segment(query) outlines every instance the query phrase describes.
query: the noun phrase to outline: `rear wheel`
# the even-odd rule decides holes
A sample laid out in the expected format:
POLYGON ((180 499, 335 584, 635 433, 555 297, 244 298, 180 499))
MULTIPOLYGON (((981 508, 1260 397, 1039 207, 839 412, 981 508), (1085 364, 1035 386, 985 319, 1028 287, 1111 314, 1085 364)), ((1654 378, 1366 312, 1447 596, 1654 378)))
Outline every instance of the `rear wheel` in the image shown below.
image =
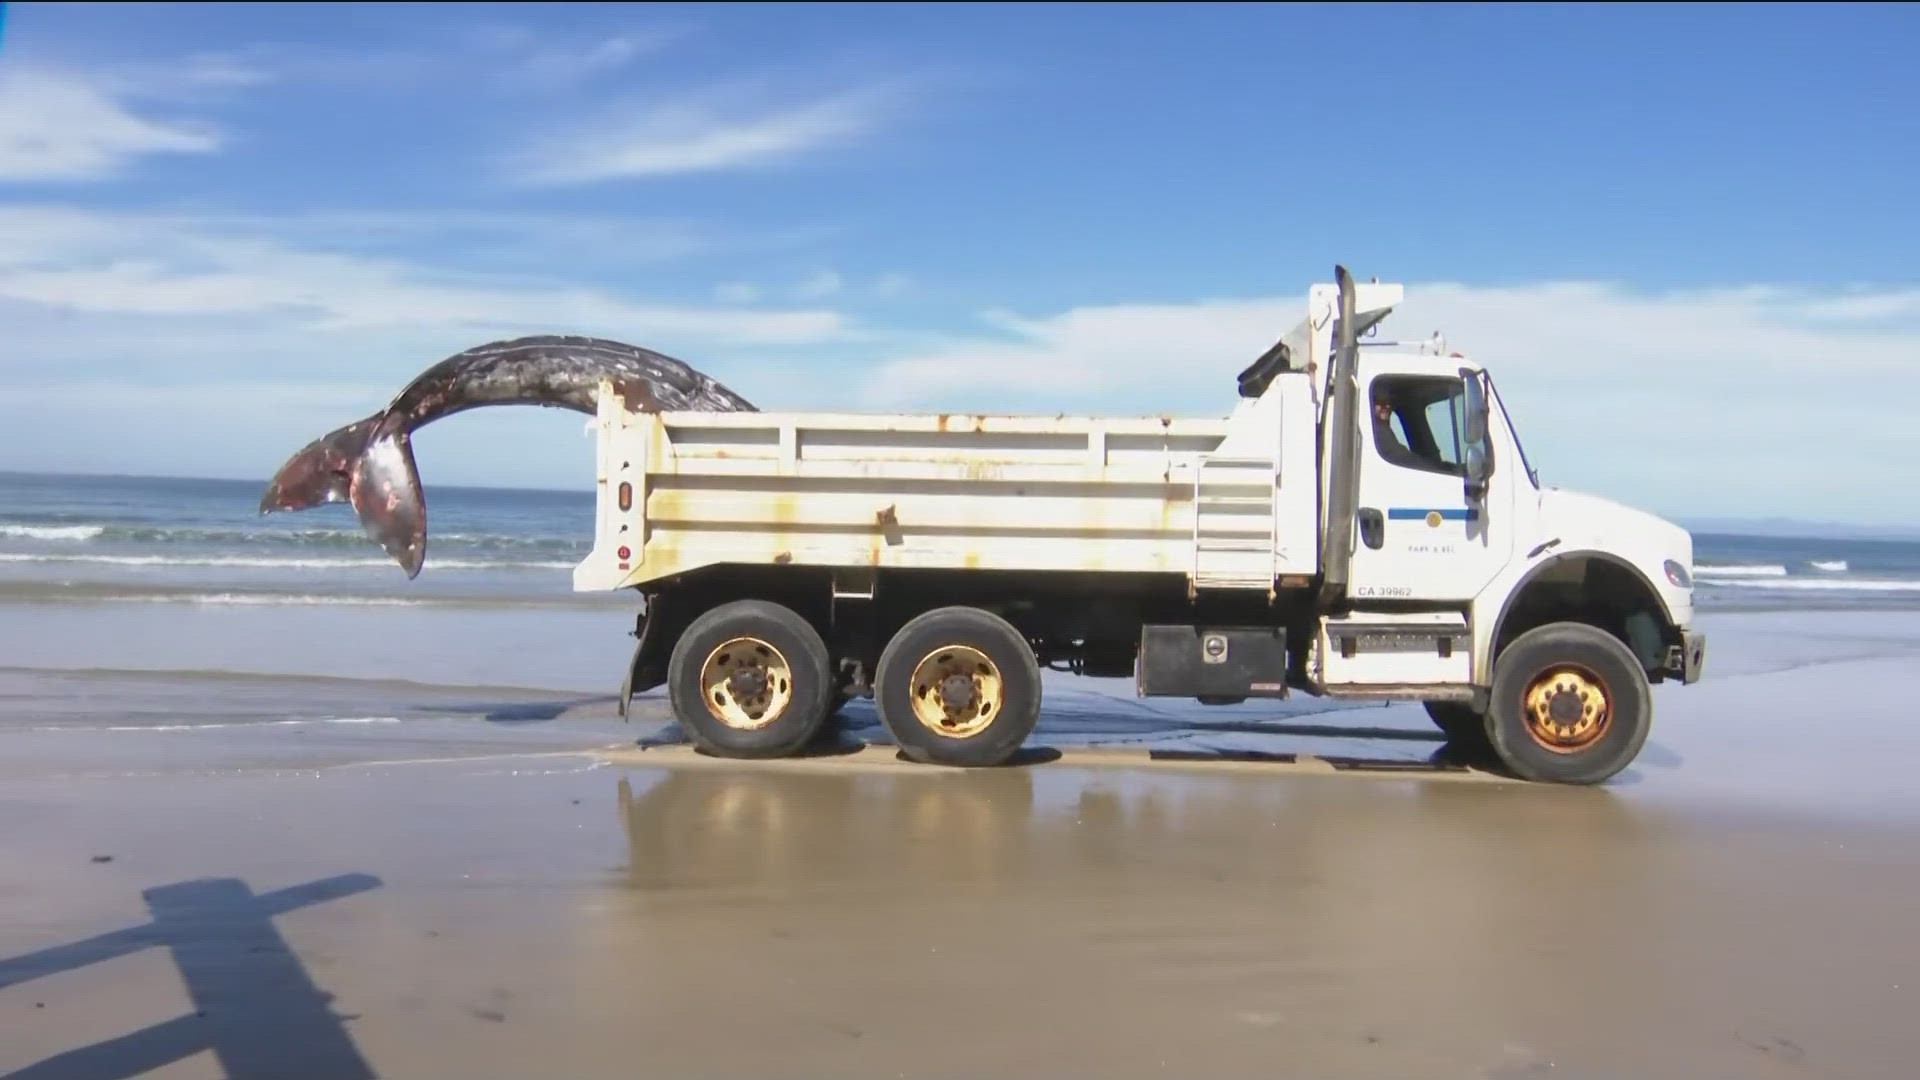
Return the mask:
POLYGON ((742 758, 782 757, 794 753, 819 733, 835 690, 825 645, 813 627, 794 611, 772 602, 750 600, 724 604, 698 617, 680 637, 670 658, 668 684, 674 712, 698 748, 716 756, 742 758))
POLYGON ((1616 775, 1637 757, 1650 731, 1652 715, 1650 686, 1642 666, 1627 647, 1611 634, 1586 624, 1562 622, 1539 627, 1518 637, 1502 652, 1496 663, 1486 733, 1501 762, 1523 779, 1570 784, 1596 785, 1616 775))
POLYGON ((889 641, 876 666, 874 697, 880 717, 906 758, 923 763, 971 767, 1003 764, 1017 752, 1037 722, 1041 696, 1040 674, 1034 653, 1018 630, 993 613, 969 607, 948 607, 930 611, 908 622, 889 641))

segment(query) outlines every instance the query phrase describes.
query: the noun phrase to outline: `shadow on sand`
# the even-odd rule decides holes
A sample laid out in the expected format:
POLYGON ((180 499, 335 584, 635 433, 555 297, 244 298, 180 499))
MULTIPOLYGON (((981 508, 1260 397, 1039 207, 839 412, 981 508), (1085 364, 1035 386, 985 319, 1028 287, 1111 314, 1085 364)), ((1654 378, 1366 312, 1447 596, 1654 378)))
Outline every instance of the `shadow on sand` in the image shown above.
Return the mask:
POLYGON ((236 878, 196 880, 151 888, 142 893, 153 919, 146 924, 0 961, 0 989, 154 948, 168 948, 196 1011, 128 1034, 58 1054, 7 1075, 6 1080, 114 1080, 141 1075, 209 1050, 217 1057, 223 1074, 231 1077, 304 1076, 357 1080, 376 1076, 354 1045, 340 1016, 331 1009, 332 996, 320 990, 272 921, 281 914, 379 888, 382 881, 367 874, 348 874, 260 895, 236 878))
MULTIPOLYGON (((1421 758, 1380 755, 1229 749, 1144 748, 1148 760, 1295 763, 1306 756, 1340 770, 1412 772, 1487 772, 1505 775, 1504 768, 1484 749, 1450 743, 1442 732, 1374 726, 1345 726, 1275 721, 1183 721, 1163 725, 1159 733, 1170 738, 1188 734, 1250 734, 1303 738, 1336 738, 1360 742, 1428 744, 1433 751, 1421 758)), ((816 739, 791 758, 830 758, 856 754, 871 747, 896 747, 894 741, 872 710, 855 705, 832 719, 816 739)), ((1000 768, 1019 768, 1048 764, 1063 758, 1062 747, 1042 743, 1025 746, 1000 768)), ((1120 727, 1110 733, 1076 722, 1071 734, 1093 739, 1061 745, 1119 746, 1134 742, 1139 736, 1120 727)), ((678 722, 673 722, 634 743, 640 749, 690 745, 691 741, 678 722)))

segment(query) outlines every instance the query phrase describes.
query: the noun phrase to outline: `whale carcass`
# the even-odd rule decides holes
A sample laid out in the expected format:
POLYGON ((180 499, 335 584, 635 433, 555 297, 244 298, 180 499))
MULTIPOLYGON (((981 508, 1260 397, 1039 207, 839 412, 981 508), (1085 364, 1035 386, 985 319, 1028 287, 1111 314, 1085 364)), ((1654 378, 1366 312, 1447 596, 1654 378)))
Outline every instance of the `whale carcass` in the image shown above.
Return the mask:
POLYGON ((481 406, 535 405, 595 414, 601 385, 606 382, 632 407, 644 411, 756 411, 746 399, 683 362, 656 352, 611 340, 577 336, 538 336, 491 342, 454 355, 425 370, 394 397, 385 409, 320 437, 290 457, 271 480, 259 504, 259 513, 304 509, 327 503, 350 502, 364 529, 413 579, 423 565, 426 540, 425 504, 410 442, 411 433, 438 419, 481 406))

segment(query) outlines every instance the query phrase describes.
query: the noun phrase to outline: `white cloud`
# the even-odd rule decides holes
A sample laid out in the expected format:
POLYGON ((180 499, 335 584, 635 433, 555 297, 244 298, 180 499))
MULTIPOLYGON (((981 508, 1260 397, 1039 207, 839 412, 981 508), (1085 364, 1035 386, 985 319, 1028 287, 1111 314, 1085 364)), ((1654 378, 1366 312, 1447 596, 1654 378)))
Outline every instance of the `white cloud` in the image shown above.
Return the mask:
POLYGON ((749 304, 758 299, 759 290, 750 283, 740 282, 726 282, 716 286, 715 295, 717 301, 730 304, 749 304))
MULTIPOLYGON (((1885 289, 1863 294, 1776 287, 1697 289, 1647 293, 1605 283, 1550 283, 1500 288, 1409 284, 1407 302, 1380 328, 1381 339, 1421 340, 1440 329, 1451 347, 1488 366, 1544 479, 1597 491, 1672 514, 1828 513, 1857 520, 1911 520, 1913 512, 1884 498, 1904 463, 1920 457, 1920 428, 1901 404, 1920 394, 1920 289, 1885 289)), ((1236 402, 1234 376, 1303 316, 1305 289, 1297 297, 1081 307, 1041 318, 989 313, 984 320, 996 330, 879 362, 859 383, 865 407, 1010 412, 1226 414, 1236 402)))
POLYGON ((908 274, 897 272, 887 272, 878 276, 872 286, 873 294, 885 298, 890 298, 903 294, 912 286, 912 279, 908 274))
POLYGON ((501 91, 515 96, 528 92, 553 93, 571 90, 633 67, 635 63, 687 35, 681 28, 635 27, 616 32, 572 32, 549 27, 485 26, 419 39, 401 33, 378 35, 343 48, 312 42, 255 44, 226 54, 195 57, 205 75, 216 82, 223 73, 239 78, 271 72, 275 82, 324 84, 384 93, 423 88, 456 89, 463 97, 501 91))
MULTIPOLYGON (((839 312, 818 306, 768 307, 657 298, 601 286, 594 277, 565 280, 480 272, 461 243, 430 245, 445 261, 430 264, 339 247, 366 239, 360 229, 328 229, 328 214, 279 222, 246 214, 102 212, 60 207, 0 207, 0 468, 152 471, 186 475, 266 474, 311 437, 378 408, 428 364, 483 342, 538 332, 606 336, 675 355, 758 400, 770 384, 745 374, 757 348, 776 345, 783 360, 854 335, 839 312), (112 411, 115 438, 99 439, 102 409, 112 411)), ((592 462, 577 421, 539 409, 504 409, 433 429, 422 467, 472 483, 575 481, 592 462)), ((473 221, 389 221, 409 249, 421 233, 469 235, 473 221)), ((536 214, 521 223, 547 242, 553 220, 536 214)), ((505 214, 487 235, 509 247, 515 243, 505 214)), ((556 257, 543 264, 579 273, 577 260, 556 257)), ((619 236, 614 220, 601 235, 619 236)))
POLYGON ((165 119, 137 114, 122 88, 72 72, 45 67, 0 64, 0 181, 59 181, 96 179, 113 173, 140 158, 163 154, 207 154, 221 146, 220 134, 205 122, 177 118, 165 119))
POLYGON ((808 275, 798 286, 796 291, 801 297, 816 299, 834 295, 841 291, 844 283, 842 276, 835 271, 825 270, 808 275))
MULTIPOLYGON (((1920 288, 1836 296, 1809 290, 1754 287, 1639 293, 1614 285, 1574 282, 1505 287, 1408 285, 1406 302, 1382 326, 1381 335, 1416 341, 1439 329, 1452 346, 1495 368, 1502 382, 1549 389, 1620 388, 1624 386, 1723 387, 1728 379, 1777 384, 1805 379, 1811 371, 1825 377, 1890 377, 1920 382, 1920 322, 1886 324, 1887 317, 1920 316, 1920 288)), ((1299 297, 1080 307, 1042 318, 988 311, 981 318, 1002 333, 976 336, 879 364, 865 392, 871 405, 913 405, 949 391, 939 374, 967 371, 979 398, 1018 396, 1043 409, 1085 398, 1155 400, 1166 392, 1191 403, 1218 401, 1236 373, 1300 319, 1305 303, 1304 289, 1299 297)))
POLYGON ((889 98, 878 91, 856 91, 809 100, 748 100, 749 95, 736 91, 715 91, 642 100, 511 155, 505 165, 526 184, 561 186, 604 181, 743 169, 791 161, 811 151, 861 136, 877 125, 889 98))
POLYGON ((247 65, 233 58, 217 55, 201 55, 188 58, 178 69, 181 78, 190 85, 220 87, 249 87, 267 84, 273 81, 272 74, 257 67, 247 65))
POLYGON ((262 385, 222 384, 179 387, 128 384, 121 380, 42 387, 0 386, 0 407, 25 407, 219 412, 266 409, 366 409, 369 403, 390 399, 397 387, 294 383, 262 385))
POLYGON ((181 216, 95 213, 62 208, 0 208, 0 299, 81 315, 185 320, 210 318, 268 320, 290 332, 393 331, 498 334, 568 331, 718 345, 797 344, 831 339, 844 329, 838 312, 814 309, 768 310, 641 302, 587 286, 510 284, 396 261, 301 246, 181 216))
POLYGON ((1884 317, 1902 312, 1920 313, 1920 289, 1881 291, 1867 307, 1831 291, 1769 286, 1728 287, 1645 292, 1603 283, 1575 282, 1496 288, 1443 284, 1409 288, 1406 305, 1388 320, 1407 338, 1439 328, 1455 346, 1507 372, 1506 381, 1546 388, 1617 388, 1636 384, 1703 389, 1803 383, 1813 373, 1824 379, 1871 377, 1920 378, 1920 323, 1887 323, 1884 317))
POLYGON ((1799 314, 1814 319, 1864 320, 1920 316, 1920 290, 1893 290, 1889 291, 1867 291, 1802 302, 1797 309, 1799 314))
POLYGON ((1054 316, 1030 319, 996 311, 982 316, 1003 334, 966 340, 880 364, 865 385, 864 398, 872 406, 916 406, 939 399, 940 406, 993 411, 1004 407, 995 403, 1017 400, 1041 411, 1106 407, 1130 400, 1157 409, 1170 378, 1181 385, 1175 394, 1195 403, 1217 402, 1232 389, 1232 376, 1296 322, 1303 301, 1246 300, 1166 304, 1136 304, 1078 308, 1054 316))
POLYGON ((623 34, 582 42, 546 41, 536 38, 529 39, 504 73, 511 80, 528 85, 551 88, 576 85, 628 67, 637 59, 660 49, 678 36, 664 31, 648 31, 623 34))

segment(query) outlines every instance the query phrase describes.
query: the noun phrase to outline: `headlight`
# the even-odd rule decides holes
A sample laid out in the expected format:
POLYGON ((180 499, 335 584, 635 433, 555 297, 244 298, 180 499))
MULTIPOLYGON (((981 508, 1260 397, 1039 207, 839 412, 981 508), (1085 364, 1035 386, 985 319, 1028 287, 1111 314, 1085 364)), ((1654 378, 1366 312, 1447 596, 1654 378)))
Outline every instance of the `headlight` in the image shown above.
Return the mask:
POLYGON ((1673 560, 1667 560, 1664 564, 1664 570, 1667 578, 1674 586, 1684 589, 1692 588, 1691 576, 1686 567, 1673 560))

